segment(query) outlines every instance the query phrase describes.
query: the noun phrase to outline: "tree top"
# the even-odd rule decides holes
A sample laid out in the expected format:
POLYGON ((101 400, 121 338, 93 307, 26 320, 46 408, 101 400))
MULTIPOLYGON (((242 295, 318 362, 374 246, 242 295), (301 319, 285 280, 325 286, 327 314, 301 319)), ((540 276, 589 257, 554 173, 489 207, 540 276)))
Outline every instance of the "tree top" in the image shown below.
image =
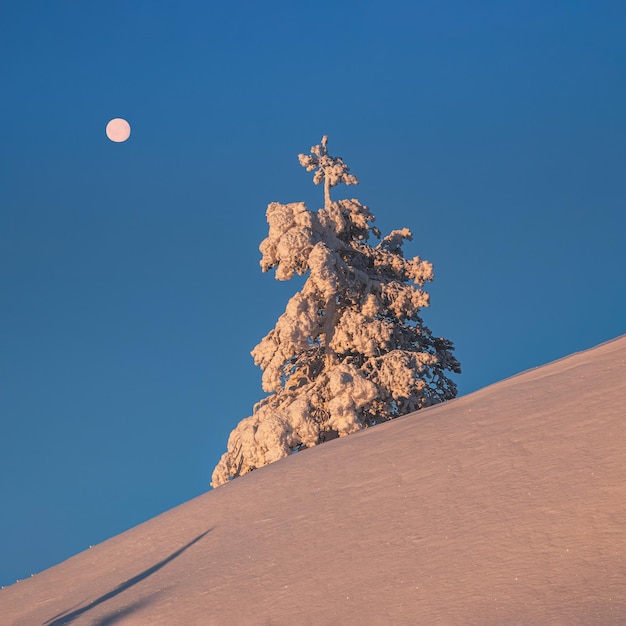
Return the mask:
POLYGON ((299 163, 308 171, 316 170, 313 179, 314 184, 319 184, 324 180, 324 187, 325 207, 327 208, 331 205, 330 189, 339 183, 343 183, 347 185, 358 184, 358 180, 355 175, 349 174, 350 168, 346 165, 341 157, 333 157, 328 154, 327 146, 328 136, 324 134, 320 144, 311 147, 311 151, 310 155, 298 154, 299 163))

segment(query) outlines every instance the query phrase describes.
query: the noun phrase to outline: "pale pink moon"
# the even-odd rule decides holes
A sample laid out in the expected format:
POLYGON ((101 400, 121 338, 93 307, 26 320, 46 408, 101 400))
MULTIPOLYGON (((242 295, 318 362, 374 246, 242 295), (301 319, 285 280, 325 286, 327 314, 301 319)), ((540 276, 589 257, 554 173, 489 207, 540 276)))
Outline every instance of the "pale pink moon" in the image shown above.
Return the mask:
POLYGON ((131 131, 129 123, 125 120, 121 118, 114 118, 107 123, 106 130, 106 134, 109 139, 114 142, 124 142, 129 138, 131 131))

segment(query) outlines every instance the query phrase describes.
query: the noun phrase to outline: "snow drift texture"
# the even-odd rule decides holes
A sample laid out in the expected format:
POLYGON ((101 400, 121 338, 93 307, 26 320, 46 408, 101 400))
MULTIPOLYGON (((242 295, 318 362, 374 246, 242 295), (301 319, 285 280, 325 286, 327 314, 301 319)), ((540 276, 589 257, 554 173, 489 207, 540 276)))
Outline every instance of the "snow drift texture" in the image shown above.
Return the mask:
POLYGON ((288 280, 296 274, 309 274, 302 290, 292 297, 274 329, 252 350, 253 358, 263 371, 263 390, 271 394, 256 405, 252 416, 242 420, 229 437, 228 449, 215 469, 212 482, 213 487, 300 450, 454 397, 457 391, 454 382, 446 376, 446 371, 460 372, 460 365, 452 354, 452 342, 434 337, 419 316, 420 309, 429 305, 428 295, 421 287, 433 278, 432 264, 419 258, 404 259, 401 245, 413 236, 408 229, 395 230, 374 246, 368 243, 371 234, 379 238, 381 233, 372 225, 375 216, 356 199, 331 201, 330 189, 340 183, 351 185, 359 183, 341 158, 328 155, 326 136, 320 145, 312 146, 310 155, 298 155, 301 165, 314 173, 314 184, 324 183, 324 207, 313 213, 301 202, 288 204, 270 203, 266 212, 270 235, 260 244, 262 271, 274 269, 277 280, 288 280))
POLYGON ((233 481, 37 575, 0 591, 0 622, 4 626, 270 626, 332 626, 497 625, 624 626, 626 616, 626 337, 525 373, 482 390, 299 453, 233 481))

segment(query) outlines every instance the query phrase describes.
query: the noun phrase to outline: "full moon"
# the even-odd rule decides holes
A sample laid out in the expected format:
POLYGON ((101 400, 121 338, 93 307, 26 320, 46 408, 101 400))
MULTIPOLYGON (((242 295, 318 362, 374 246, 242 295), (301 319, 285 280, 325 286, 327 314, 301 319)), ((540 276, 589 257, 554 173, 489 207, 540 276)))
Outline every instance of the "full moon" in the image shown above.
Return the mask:
POLYGON ((123 142, 127 140, 131 133, 130 125, 125 119, 119 118, 114 118, 107 123, 106 130, 106 134, 109 139, 114 142, 123 142))

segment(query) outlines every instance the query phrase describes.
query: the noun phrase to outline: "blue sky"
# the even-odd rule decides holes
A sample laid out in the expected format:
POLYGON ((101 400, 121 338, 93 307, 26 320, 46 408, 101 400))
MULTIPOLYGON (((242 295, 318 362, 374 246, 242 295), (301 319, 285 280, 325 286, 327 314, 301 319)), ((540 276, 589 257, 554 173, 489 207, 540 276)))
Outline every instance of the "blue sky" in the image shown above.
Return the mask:
POLYGON ((626 162, 626 4, 606 0, 450 1, 186 2, 135 0, 80 3, 22 0, 0 5, 2 120, 0 127, 0 499, 0 586, 24 578, 206 491, 230 432, 264 394, 249 351, 270 330, 299 283, 279 283, 260 271, 258 245, 266 235, 265 208, 270 201, 306 201, 310 209, 323 204, 322 193, 296 159, 328 133, 330 153, 342 156, 362 183, 341 193, 369 205, 383 231, 409 226, 415 237, 405 250, 435 263, 431 308, 423 316, 434 333, 452 339, 464 373, 456 378, 461 395, 626 332, 625 166, 626 162), (120 145, 107 141, 103 128, 112 117, 125 117, 133 127, 130 140, 120 145))

